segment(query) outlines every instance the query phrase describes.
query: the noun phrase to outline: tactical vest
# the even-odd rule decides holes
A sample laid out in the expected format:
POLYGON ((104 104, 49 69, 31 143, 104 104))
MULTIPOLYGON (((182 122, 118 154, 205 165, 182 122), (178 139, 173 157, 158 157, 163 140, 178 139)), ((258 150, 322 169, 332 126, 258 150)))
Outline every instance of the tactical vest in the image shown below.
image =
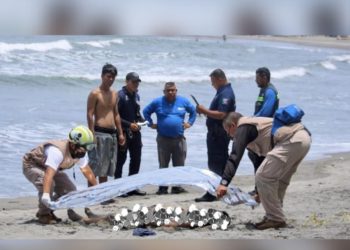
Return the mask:
MULTIPOLYGON (((279 105, 279 98, 277 89, 275 88, 273 84, 269 83, 267 87, 263 88, 261 88, 258 98, 255 104, 255 110, 254 115, 258 113, 261 109, 265 100, 265 96, 266 90, 270 88, 271 89, 274 91, 276 98, 276 100, 274 106, 274 111, 276 111, 278 109, 279 105)), ((271 118, 273 115, 272 113, 271 118)))
POLYGON ((60 150, 63 155, 63 160, 59 166, 59 169, 68 169, 74 166, 79 160, 80 159, 74 159, 71 155, 69 149, 69 141, 67 140, 53 140, 44 143, 33 149, 29 152, 24 155, 23 160, 23 165, 27 167, 29 167, 35 165, 39 167, 40 168, 45 168, 45 164, 47 157, 45 154, 45 147, 49 145, 52 145, 56 147, 60 150))
POLYGON ((271 144, 271 138, 272 118, 262 117, 241 117, 238 122, 237 127, 241 126, 245 124, 248 124, 256 126, 258 132, 258 136, 255 140, 248 144, 247 148, 255 153, 260 156, 266 156, 268 152, 272 149, 271 144))

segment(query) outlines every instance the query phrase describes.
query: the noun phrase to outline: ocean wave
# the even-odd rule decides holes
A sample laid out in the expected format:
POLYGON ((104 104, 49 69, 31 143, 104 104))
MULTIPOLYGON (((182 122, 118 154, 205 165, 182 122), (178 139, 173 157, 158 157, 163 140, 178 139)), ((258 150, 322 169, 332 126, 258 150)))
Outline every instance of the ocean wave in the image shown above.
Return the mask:
POLYGON ((271 72, 271 78, 279 79, 283 79, 285 78, 294 76, 301 77, 307 74, 308 72, 305 68, 301 67, 293 67, 286 69, 278 70, 271 72))
POLYGON ((59 49, 60 50, 70 50, 73 48, 69 41, 65 40, 60 40, 52 42, 34 43, 6 43, 0 42, 0 54, 3 54, 8 53, 12 51, 19 50, 29 50, 41 52, 45 52, 51 50, 59 49))
POLYGON ((330 61, 322 61, 320 64, 325 68, 331 70, 335 70, 337 69, 336 65, 335 65, 330 61))
MULTIPOLYGON (((44 75, 40 75, 40 73, 26 74, 14 74, 10 73, 2 74, 0 76, 3 82, 21 83, 22 82, 27 84, 29 82, 46 84, 52 81, 65 83, 68 84, 82 84, 86 85, 86 82, 100 81, 100 74, 91 74, 85 73, 81 74, 53 73, 47 73, 44 75)), ((191 83, 207 82, 211 80, 206 72, 211 72, 209 71, 197 72, 191 75, 183 74, 176 72, 170 72, 167 74, 147 74, 147 72, 140 74, 143 83, 164 83, 170 81, 178 83, 182 83, 186 82, 191 83)), ((271 77, 277 79, 281 79, 296 76, 301 77, 308 73, 305 68, 297 67, 292 67, 292 68, 273 71, 271 73, 271 77)), ((229 80, 250 79, 255 79, 255 71, 243 70, 227 70, 226 74, 229 80)), ((118 77, 116 81, 123 81, 123 77, 118 77)), ((163 72, 168 72, 165 68, 163 72)))
POLYGON ((124 44, 124 43, 123 39, 114 39, 110 40, 101 40, 91 41, 81 42, 77 42, 77 44, 87 45, 98 48, 102 48, 110 46, 112 44, 124 44))
POLYGON ((328 58, 331 60, 342 62, 346 62, 345 61, 349 63, 350 63, 350 55, 339 55, 337 56, 332 56, 328 58))

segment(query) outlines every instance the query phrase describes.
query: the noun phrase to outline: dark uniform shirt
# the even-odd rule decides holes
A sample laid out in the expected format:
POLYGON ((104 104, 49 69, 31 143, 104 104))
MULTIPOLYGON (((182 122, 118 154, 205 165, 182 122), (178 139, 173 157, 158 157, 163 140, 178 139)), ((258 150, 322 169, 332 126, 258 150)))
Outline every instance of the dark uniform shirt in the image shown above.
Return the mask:
MULTIPOLYGON (((216 94, 210 105, 210 110, 218 111, 227 113, 230 112, 235 111, 236 107, 235 100, 235 96, 232 88, 230 83, 228 83, 218 89, 216 94)), ((208 117, 206 123, 209 131, 217 126, 222 127, 222 120, 212 118, 208 117)))
POLYGON ((140 113, 140 98, 138 94, 136 93, 129 93, 126 88, 125 85, 118 93, 119 97, 118 108, 121 119, 121 121, 123 129, 129 128, 131 123, 143 121, 143 119, 140 113))

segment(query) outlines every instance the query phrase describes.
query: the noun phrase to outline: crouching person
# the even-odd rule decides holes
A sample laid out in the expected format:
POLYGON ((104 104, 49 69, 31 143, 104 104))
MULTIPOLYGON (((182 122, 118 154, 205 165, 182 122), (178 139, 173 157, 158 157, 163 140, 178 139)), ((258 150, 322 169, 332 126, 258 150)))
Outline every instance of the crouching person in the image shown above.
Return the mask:
POLYGON ((245 148, 248 148, 258 155, 266 156, 256 172, 255 180, 258 191, 258 195, 257 200, 260 200, 265 210, 265 215, 262 221, 254 224, 255 228, 259 230, 263 230, 269 228, 280 228, 286 226, 286 219, 283 212, 282 207, 284 196, 292 176, 303 159, 309 150, 311 142, 311 136, 307 129, 299 122, 288 125, 279 125, 277 129, 272 118, 256 117, 243 117, 240 113, 232 112, 225 118, 223 124, 225 129, 231 138, 235 138, 235 146, 229 157, 219 186, 216 191, 219 198, 226 194, 227 187, 235 175, 245 148))
POLYGON ((24 155, 23 160, 23 173, 26 177, 38 190, 39 204, 39 209, 36 215, 40 224, 53 224, 61 221, 61 219, 57 218, 49 207, 51 202, 51 198, 56 199, 76 189, 75 185, 71 182, 68 176, 62 171, 75 165, 79 166, 83 174, 91 185, 97 185, 96 179, 88 163, 87 151, 93 147, 94 139, 92 132, 86 126, 77 126, 70 131, 69 135, 69 139, 61 140, 54 140, 46 142, 40 145, 24 155))

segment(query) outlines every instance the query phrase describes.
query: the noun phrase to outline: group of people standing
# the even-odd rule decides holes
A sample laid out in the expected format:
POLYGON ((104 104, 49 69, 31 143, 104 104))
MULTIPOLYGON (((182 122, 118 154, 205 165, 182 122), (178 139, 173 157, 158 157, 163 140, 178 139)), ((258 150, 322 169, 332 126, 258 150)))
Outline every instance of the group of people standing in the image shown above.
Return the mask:
MULTIPOLYGON (((25 155, 23 163, 23 170, 26 177, 35 185, 39 192, 39 209, 37 216, 42 224, 46 224, 59 220, 48 207, 54 191, 57 197, 76 189, 61 170, 71 167, 78 162, 90 185, 97 185, 96 176, 100 183, 106 182, 108 177, 121 178, 128 151, 130 159, 128 175, 138 174, 140 168, 142 149, 141 126, 147 123, 150 128, 157 130, 157 145, 159 168, 168 168, 171 159, 173 167, 184 166, 187 153, 187 144, 184 134, 195 122, 197 113, 206 115, 208 168, 223 178, 217 189, 217 197, 207 193, 194 200, 198 202, 211 202, 227 193, 227 187, 234 176, 246 147, 256 173, 256 189, 250 193, 265 207, 266 214, 262 222, 256 224, 257 229, 286 226, 282 208, 283 197, 292 175, 310 147, 310 137, 305 131, 302 125, 284 130, 272 148, 271 136, 272 118, 279 104, 278 92, 270 82, 270 71, 266 68, 256 69, 256 81, 260 90, 253 117, 245 117, 236 112, 236 102, 233 89, 222 69, 215 69, 209 76, 216 93, 208 109, 199 103, 194 107, 187 98, 178 95, 175 82, 166 82, 163 91, 164 95, 153 100, 141 111, 138 89, 141 79, 137 72, 131 72, 126 75, 124 86, 118 93, 111 89, 117 75, 117 67, 107 63, 102 69, 100 86, 90 92, 87 103, 87 118, 88 128, 80 126, 71 130, 68 140, 46 142, 25 155), (230 155, 228 149, 231 138, 234 140, 230 155), (156 114, 157 124, 153 121, 152 114, 156 114), (291 160, 290 152, 297 154, 291 160), (187 122, 184 120, 187 113, 189 114, 187 122), (60 180, 64 174, 64 183, 60 180), (286 154, 283 149, 289 150, 286 154)), ((177 194, 187 192, 182 186, 173 186, 170 193, 177 194)), ((168 186, 160 186, 156 194, 161 195, 168 193, 168 186)), ((142 190, 135 190, 124 195, 147 195, 142 190)), ((111 199, 103 204, 115 202, 111 199)))

